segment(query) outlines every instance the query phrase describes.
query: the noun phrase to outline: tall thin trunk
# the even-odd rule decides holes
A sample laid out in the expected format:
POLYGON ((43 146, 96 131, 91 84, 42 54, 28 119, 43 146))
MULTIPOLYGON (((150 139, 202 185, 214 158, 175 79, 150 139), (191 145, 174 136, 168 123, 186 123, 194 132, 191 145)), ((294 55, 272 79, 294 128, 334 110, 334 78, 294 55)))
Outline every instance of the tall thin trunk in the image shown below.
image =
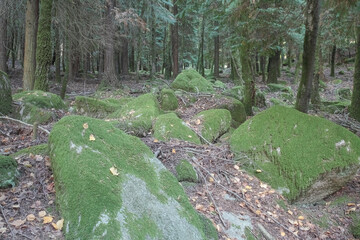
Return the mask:
POLYGON ((151 29, 150 34, 151 39, 150 42, 150 60, 149 64, 150 70, 150 79, 153 79, 156 72, 156 18, 154 10, 152 9, 151 15, 150 26, 151 29))
POLYGON ((300 69, 302 65, 302 52, 299 50, 297 53, 296 58, 296 62, 294 76, 294 80, 296 84, 299 80, 299 77, 300 69))
POLYGON ((39 17, 39 26, 37 38, 36 59, 36 63, 35 80, 34 89, 48 91, 49 85, 49 74, 51 62, 52 55, 51 36, 51 20, 52 0, 41 0, 41 3, 39 17))
POLYGON ((35 78, 36 60, 37 33, 38 25, 39 4, 39 0, 27 0, 26 10, 25 23, 25 35, 24 56, 24 60, 23 83, 23 90, 32 90, 34 87, 35 78))
POLYGON ((356 30, 357 40, 356 47, 355 66, 353 84, 353 89, 351 102, 350 111, 351 116, 360 122, 360 22, 358 19, 356 30))
POLYGON ((172 68, 171 59, 171 50, 172 52, 171 45, 171 36, 170 29, 171 27, 169 23, 168 28, 170 30, 166 31, 167 35, 166 38, 165 55, 165 61, 164 59, 165 65, 165 79, 171 79, 172 68))
POLYGON ((128 39, 125 37, 122 42, 123 45, 121 51, 121 74, 124 75, 128 75, 129 73, 129 68, 128 45, 128 39))
MULTIPOLYGON (((1 71, 6 73, 8 71, 7 66, 7 50, 6 46, 7 40, 7 17, 5 13, 0 15, 0 71, 1 71)), ((1 3, 0 6, 0 7, 5 8, 5 3, 1 3)))
POLYGON ((337 50, 336 44, 334 44, 332 49, 331 60, 331 71, 330 76, 334 77, 335 75, 335 64, 336 52, 336 48, 337 50))
MULTIPOLYGON (((179 56, 178 58, 179 52, 179 48, 178 37, 179 39, 178 32, 178 22, 176 21, 171 27, 171 33, 172 53, 172 62, 173 78, 175 79, 177 76, 179 72, 179 56)), ((173 15, 176 17, 178 13, 178 9, 177 0, 173 0, 173 15)))
POLYGON ((60 39, 58 26, 54 28, 55 32, 55 66, 55 76, 56 82, 60 83, 61 82, 61 78, 60 71, 61 73, 60 66, 60 61, 61 61, 60 57, 61 53, 60 44, 60 39))
POLYGON ((295 108, 302 112, 307 113, 311 94, 312 85, 314 70, 315 56, 317 37, 319 18, 320 6, 320 2, 317 0, 307 0, 306 11, 306 18, 305 29, 306 27, 304 42, 304 48, 302 68, 302 72, 300 84, 298 90, 295 108))
POLYGON ((281 51, 277 50, 269 57, 268 70, 268 76, 267 83, 277 83, 278 79, 278 74, 280 62, 280 59, 281 51))
POLYGON ((204 65, 204 38, 205 22, 205 18, 203 13, 200 26, 200 36, 199 51, 197 65, 197 71, 203 76, 205 76, 204 65))
MULTIPOLYGON (((214 77, 217 78, 219 77, 219 59, 220 41, 220 37, 218 33, 216 33, 216 36, 214 38, 214 77)), ((216 22, 215 26, 219 25, 216 22)))
POLYGON ((129 67, 131 72, 135 72, 135 50, 133 44, 131 44, 130 48, 129 63, 129 67))
POLYGON ((262 76, 262 80, 265 84, 266 80, 266 57, 264 56, 260 56, 260 68, 262 76))

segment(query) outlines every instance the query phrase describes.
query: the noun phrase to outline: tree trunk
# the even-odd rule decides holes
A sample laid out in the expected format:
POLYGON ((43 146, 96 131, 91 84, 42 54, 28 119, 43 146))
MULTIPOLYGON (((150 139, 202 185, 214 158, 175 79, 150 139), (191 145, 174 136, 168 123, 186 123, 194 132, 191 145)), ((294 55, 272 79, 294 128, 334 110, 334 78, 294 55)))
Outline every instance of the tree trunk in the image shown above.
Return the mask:
POLYGON ((315 56, 317 37, 318 25, 319 21, 320 3, 318 0, 307 0, 306 9, 306 16, 304 46, 303 59, 302 68, 302 72, 300 84, 298 90, 295 108, 302 112, 307 113, 310 99, 311 95, 312 83, 314 75, 314 70, 315 56))
POLYGON ((151 13, 150 26, 151 30, 150 35, 151 38, 150 43, 150 60, 149 64, 150 72, 150 79, 153 79, 156 72, 156 18, 154 10, 152 8, 151 13))
POLYGON ((265 56, 261 56, 260 59, 260 68, 262 76, 262 80, 265 84, 266 82, 266 69, 265 71, 266 67, 266 58, 265 56))
POLYGON ((292 49, 290 43, 288 47, 289 49, 288 50, 287 57, 288 59, 287 58, 288 62, 288 68, 291 69, 292 67, 292 49))
POLYGON ((24 56, 24 60, 23 83, 23 90, 32 90, 34 87, 35 78, 36 60, 37 33, 38 24, 39 4, 39 0, 27 0, 26 10, 25 23, 25 35, 24 56))
POLYGON ((353 84, 353 89, 351 102, 350 111, 350 115, 358 121, 360 122, 360 24, 358 20, 356 30, 357 40, 356 47, 355 66, 353 84))
POLYGON ((267 83, 277 83, 279 67, 280 63, 280 59, 281 51, 277 50, 269 57, 268 70, 268 76, 267 83))
POLYGON ((319 37, 317 42, 317 60, 316 73, 314 79, 312 92, 311 97, 311 103, 315 105, 319 105, 321 103, 321 99, 319 91, 320 85, 320 80, 324 79, 323 68, 322 46, 322 41, 321 37, 319 37))
POLYGON ((197 65, 197 71, 203 76, 205 76, 204 63, 204 38, 205 22, 205 18, 203 14, 202 17, 200 27, 200 36, 199 51, 197 65))
POLYGON ((334 44, 332 49, 331 60, 331 71, 330 76, 334 77, 335 75, 335 66, 336 50, 337 48, 335 44, 334 44))
POLYGON ((165 55, 165 60, 164 58, 165 66, 165 74, 164 76, 166 80, 171 79, 172 68, 171 57, 171 39, 171 35, 170 31, 169 31, 171 27, 170 24, 169 24, 167 34, 166 38, 165 55))
MULTIPOLYGON (((5 74, 8 70, 7 67, 7 50, 6 46, 7 42, 7 21, 6 10, 5 13, 1 14, 0 15, 0 71, 5 72, 5 74)), ((5 9, 5 3, 1 3, 0 6, 3 9, 5 9)))
POLYGON ((35 80, 34 89, 44 91, 48 91, 49 85, 48 87, 49 81, 49 73, 51 62, 52 55, 51 34, 51 20, 52 0, 41 0, 41 3, 39 17, 39 26, 37 38, 36 59, 36 63, 35 80))
POLYGON ((129 73, 129 68, 128 45, 128 39, 125 37, 122 42, 123 45, 121 51, 121 74, 124 75, 128 75, 129 73))
POLYGON ((59 31, 58 27, 55 26, 55 78, 57 83, 60 83, 61 81, 61 76, 60 61, 61 61, 60 57, 61 53, 60 44, 60 40, 59 31))
POLYGON ((113 10, 115 6, 115 0, 106 0, 105 3, 105 39, 104 64, 104 71, 102 81, 105 86, 116 86, 120 84, 117 77, 116 73, 115 60, 115 50, 114 45, 115 37, 115 33, 114 14, 113 10))
POLYGON ((244 108, 245 107, 246 114, 249 116, 253 115, 252 108, 254 106, 255 94, 255 88, 254 79, 252 75, 251 65, 251 61, 249 57, 250 55, 246 48, 247 47, 241 47, 240 52, 240 59, 242 67, 242 77, 244 81, 245 85, 244 108))
MULTIPOLYGON (((219 61, 220 41, 220 37, 218 32, 217 32, 215 37, 214 38, 214 77, 217 78, 219 77, 219 61)), ((215 24, 216 28, 218 25, 217 21, 215 24)))
POLYGON ((132 43, 130 49, 129 64, 130 70, 131 72, 135 72, 135 50, 133 45, 132 43))
MULTIPOLYGON (((178 32, 178 21, 176 21, 171 27, 171 33, 172 53, 172 62, 173 78, 175 79, 177 76, 179 72, 179 61, 178 63, 179 56, 178 58, 179 52, 179 48, 178 37, 179 39, 178 32)), ((178 14, 178 9, 177 0, 173 0, 173 14, 175 17, 176 19, 176 15, 178 14)))
POLYGON ((302 52, 301 54, 300 49, 297 53, 296 58, 296 62, 294 76, 294 80, 296 84, 299 80, 299 77, 300 69, 302 65, 302 52))

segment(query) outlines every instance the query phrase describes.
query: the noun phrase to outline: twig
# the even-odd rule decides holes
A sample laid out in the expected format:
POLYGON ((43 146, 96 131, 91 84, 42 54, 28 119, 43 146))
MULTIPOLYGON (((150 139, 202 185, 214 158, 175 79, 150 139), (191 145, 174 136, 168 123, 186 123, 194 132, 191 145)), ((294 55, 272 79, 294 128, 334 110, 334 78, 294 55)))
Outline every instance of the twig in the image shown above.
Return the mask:
POLYGON ((250 232, 253 236, 254 238, 258 240, 258 238, 252 230, 253 229, 250 229, 247 225, 246 228, 249 232, 250 230, 250 232))
POLYGON ((4 132, 0 129, 0 133, 3 135, 4 135, 8 137, 10 137, 10 135, 4 132))
MULTIPOLYGON (((0 116, 0 119, 4 119, 9 120, 20 123, 26 126, 34 128, 32 127, 35 127, 31 124, 26 123, 17 119, 12 118, 5 116, 0 116)), ((49 135, 51 133, 48 130, 40 126, 38 126, 39 129, 43 131, 49 135)))
POLYGON ((12 237, 13 240, 14 238, 14 233, 10 224, 9 223, 3 210, 3 208, 0 203, 0 209, 5 221, 7 225, 10 230, 12 237))
POLYGON ((285 226, 272 217, 273 216, 267 215, 267 217, 268 217, 281 227, 290 233, 297 238, 300 238, 292 232, 285 226))
POLYGON ((258 227, 260 231, 267 240, 275 240, 275 238, 266 230, 264 226, 259 223, 257 223, 258 227))

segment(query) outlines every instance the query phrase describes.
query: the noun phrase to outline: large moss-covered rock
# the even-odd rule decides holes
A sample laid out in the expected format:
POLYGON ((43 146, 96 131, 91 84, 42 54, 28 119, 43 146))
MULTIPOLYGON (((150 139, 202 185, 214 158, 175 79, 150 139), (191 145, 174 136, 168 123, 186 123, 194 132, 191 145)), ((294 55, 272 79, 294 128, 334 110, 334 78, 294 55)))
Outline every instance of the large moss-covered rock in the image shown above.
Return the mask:
POLYGON ((177 117, 175 113, 171 113, 167 114, 161 115, 156 119, 156 121, 153 128, 154 130, 154 137, 159 140, 163 141, 167 141, 173 138, 186 141, 196 143, 194 144, 199 144, 201 143, 199 138, 196 133, 189 128, 181 119, 177 117))
POLYGON ((47 92, 45 92, 38 90, 34 91, 26 91, 14 94, 13 99, 19 103, 19 104, 16 110, 16 114, 18 118, 25 122, 30 123, 34 123, 36 122, 41 123, 45 123, 52 120, 56 118, 51 110, 52 109, 65 109, 66 105, 60 97, 54 94, 47 92))
POLYGON ((352 92, 350 88, 341 88, 337 90, 337 94, 339 98, 339 99, 344 100, 351 100, 352 92))
POLYGON ((50 135, 49 142, 55 182, 57 202, 60 213, 65 220, 64 227, 64 232, 66 239, 112 239, 137 239, 141 240, 160 239, 218 239, 216 234, 210 235, 214 228, 209 220, 202 217, 194 210, 182 188, 175 177, 169 172, 142 141, 135 137, 126 134, 107 121, 80 116, 69 116, 61 119, 54 127, 50 135))
POLYGON ((244 86, 236 86, 232 88, 225 91, 224 90, 224 95, 230 96, 237 99, 241 101, 243 101, 245 94, 244 90, 244 86))
POLYGON ((163 89, 161 92, 160 96, 160 100, 161 108, 166 111, 172 111, 177 109, 178 107, 178 101, 174 91, 171 89, 163 89))
POLYGON ((6 73, 0 71, 0 100, 1 98, 0 105, 0 113, 4 115, 5 115, 9 114, 12 110, 12 101, 11 88, 10 81, 6 73))
POLYGON ((278 91, 291 93, 293 92, 291 88, 292 87, 288 87, 282 84, 276 83, 269 83, 268 86, 270 91, 273 92, 278 92, 278 91))
POLYGON ((110 98, 102 100, 100 99, 81 96, 77 96, 75 100, 75 102, 76 108, 78 113, 93 117, 97 117, 101 118, 106 116, 118 110, 125 104, 132 100, 131 98, 126 98, 118 99, 110 98))
POLYGON ((149 93, 140 96, 132 100, 126 104, 120 109, 107 117, 111 119, 116 119, 119 123, 118 125, 120 129, 122 129, 130 133, 138 136, 142 136, 148 132, 152 127, 152 123, 155 118, 160 114, 159 104, 156 98, 153 94, 149 93))
POLYGON ((214 92, 213 88, 212 83, 203 77, 196 71, 192 69, 188 70, 185 70, 179 74, 176 78, 172 83, 171 86, 174 89, 181 89, 185 91, 192 92, 214 92))
POLYGON ((194 182, 194 183, 198 182, 198 176, 194 168, 191 163, 190 163, 186 160, 181 160, 177 166, 176 167, 177 178, 181 183, 181 181, 194 182))
POLYGON ((232 127, 237 128, 241 123, 245 122, 247 116, 245 110, 244 106, 241 101, 238 100, 232 97, 225 96, 221 96, 223 97, 220 97, 215 106, 215 108, 220 109, 225 109, 229 110, 232 118, 232 127))
POLYGON ((13 187, 16 185, 17 179, 19 173, 17 170, 17 162, 12 158, 8 156, 4 156, 0 155, 0 189, 4 188, 13 187))
POLYGON ((201 130, 201 134, 207 141, 211 142, 215 142, 218 138, 229 130, 231 123, 231 115, 229 111, 225 109, 212 109, 204 111, 203 111, 193 117, 193 121, 199 126, 201 130))
POLYGON ((244 162, 244 166, 250 172, 280 191, 292 202, 308 203, 320 200, 339 189, 352 178, 359 168, 360 154, 360 139, 355 135, 344 128, 324 119, 308 115, 286 107, 275 106, 259 114, 243 123, 233 134, 230 142, 232 151, 236 153, 245 153, 248 157, 244 162), (255 173, 259 169, 263 172, 255 173), (249 163, 249 159, 254 160, 249 163))

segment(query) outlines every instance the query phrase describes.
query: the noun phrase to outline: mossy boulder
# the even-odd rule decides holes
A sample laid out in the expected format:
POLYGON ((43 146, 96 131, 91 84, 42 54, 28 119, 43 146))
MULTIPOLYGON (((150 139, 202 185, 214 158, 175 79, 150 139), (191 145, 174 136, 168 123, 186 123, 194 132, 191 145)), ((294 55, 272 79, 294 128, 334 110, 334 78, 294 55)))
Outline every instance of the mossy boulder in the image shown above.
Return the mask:
POLYGON ((187 196, 175 177, 154 156, 151 150, 138 138, 128 135, 108 122, 98 119, 81 116, 66 116, 53 126, 49 139, 49 143, 53 170, 54 174, 57 202, 60 213, 65 220, 64 227, 64 232, 66 239, 168 239, 217 239, 217 236, 209 236, 207 229, 213 229, 211 222, 197 213, 189 202, 187 196))
POLYGON ((217 80, 216 80, 213 85, 215 88, 224 89, 226 89, 226 84, 221 81, 217 80))
POLYGON ((230 141, 232 151, 236 154, 241 153, 247 155, 244 165, 245 169, 284 194, 291 202, 308 203, 320 200, 338 190, 355 175, 359 168, 360 154, 360 139, 348 130, 325 119, 308 115, 286 107, 275 106, 259 114, 243 123, 233 134, 230 141), (258 168, 263 172, 257 173, 258 168))
POLYGON ((336 79, 331 82, 335 85, 338 85, 342 83, 342 80, 340 79, 336 79))
POLYGON ((185 70, 180 73, 172 83, 171 86, 174 89, 181 89, 188 92, 203 92, 207 93, 210 92, 214 92, 213 88, 212 83, 203 77, 196 71, 192 69, 188 70, 185 70))
POLYGON ((237 127, 246 120, 246 116, 245 108, 242 102, 232 97, 225 96, 221 96, 216 103, 215 107, 213 108, 220 109, 226 109, 230 111, 232 122, 231 126, 236 128, 237 127))
POLYGON ((232 118, 231 119, 231 114, 228 110, 224 109, 212 109, 204 111, 203 111, 193 117, 193 121, 199 126, 201 133, 201 134, 207 141, 212 143, 216 141, 219 137, 228 131, 230 127, 232 118))
POLYGON ((114 99, 114 98, 105 99, 103 100, 95 98, 81 96, 77 96, 75 100, 75 105, 78 113, 81 114, 88 116, 102 118, 120 109, 123 105, 132 100, 131 98, 114 99))
POLYGON ((177 109, 178 107, 178 101, 174 91, 171 89, 162 89, 160 96, 160 104, 162 109, 166 111, 172 111, 177 109))
POLYGON ((241 101, 243 101, 245 93, 244 91, 244 87, 242 86, 236 86, 232 88, 223 92, 224 95, 230 96, 237 99, 241 101))
POLYGON ((352 92, 350 88, 341 88, 337 90, 337 94, 340 100, 351 100, 352 92))
POLYGON ((338 101, 322 102, 322 106, 321 104, 320 109, 327 112, 332 113, 332 114, 343 110, 351 105, 351 101, 350 100, 346 100, 344 101, 338 101))
POLYGON ((255 106, 258 107, 266 107, 266 100, 265 95, 262 91, 258 90, 256 91, 255 100, 255 106))
POLYGON ((0 100, 1 98, 0 107, 0 113, 4 115, 5 115, 9 114, 12 110, 12 101, 11 88, 10 81, 7 74, 1 71, 0 72, 0 100))
POLYGON ((126 104, 119 110, 109 115, 108 118, 118 121, 118 127, 123 130, 137 136, 144 136, 152 127, 153 120, 160 114, 159 104, 155 95, 149 93, 140 96, 132 100, 126 104))
POLYGON ((197 144, 201 143, 199 138, 196 133, 189 128, 175 113, 167 113, 169 114, 160 115, 156 120, 153 127, 154 131, 154 138, 155 138, 161 141, 167 141, 173 138, 190 142, 197 144))
POLYGON ((17 163, 12 157, 0 155, 0 189, 6 188, 13 187, 16 185, 17 181, 17 177, 19 176, 19 172, 17 170, 17 163))
POLYGON ((22 155, 27 155, 31 154, 36 155, 48 155, 48 144, 46 143, 42 144, 41 144, 28 147, 20 150, 15 153, 11 154, 12 157, 16 157, 22 155))
POLYGON ((291 93, 293 92, 291 88, 292 87, 288 87, 282 84, 276 83, 270 83, 266 86, 268 86, 270 91, 273 92, 279 92, 279 91, 283 92, 287 92, 291 93))
POLYGON ((198 182, 198 176, 194 168, 191 163, 190 163, 186 160, 181 160, 177 166, 176 167, 177 178, 180 182, 184 181, 189 182, 194 182, 194 183, 198 182))

